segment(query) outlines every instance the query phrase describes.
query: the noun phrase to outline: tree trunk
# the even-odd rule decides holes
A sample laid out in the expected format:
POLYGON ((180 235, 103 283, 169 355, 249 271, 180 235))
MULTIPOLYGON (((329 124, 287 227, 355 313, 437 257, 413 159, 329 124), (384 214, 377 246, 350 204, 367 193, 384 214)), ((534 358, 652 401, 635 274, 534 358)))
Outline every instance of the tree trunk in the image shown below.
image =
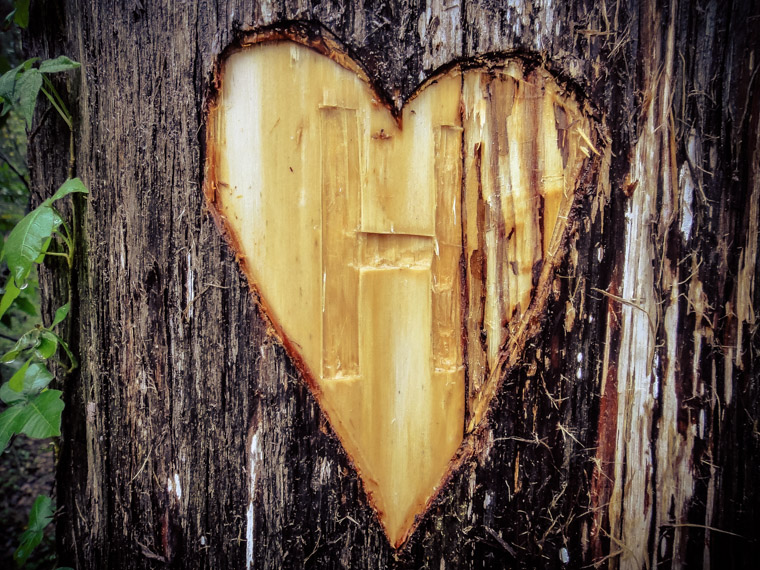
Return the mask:
MULTIPOLYGON (((58 540, 63 563, 78 568, 396 568, 573 567, 598 563, 613 568, 749 568, 758 556, 760 455, 759 336, 760 116, 758 6, 751 2, 499 2, 355 3, 301 1, 157 3, 74 2, 32 3, 32 36, 37 56, 66 54, 82 63, 81 74, 68 85, 76 120, 76 172, 90 188, 90 197, 74 206, 80 260, 71 278, 74 290, 70 341, 80 358, 80 368, 65 380, 66 405, 58 468, 58 540), (535 318, 520 353, 503 368, 483 421, 469 430, 445 484, 399 549, 391 546, 355 467, 316 399, 316 393, 259 306, 204 197, 208 106, 218 85, 222 53, 253 33, 291 26, 294 20, 311 33, 333 35, 395 110, 441 68, 490 54, 545 69, 589 108, 596 128, 589 134, 593 168, 582 178, 559 261, 549 280, 545 307, 535 318)), ((61 130, 50 113, 32 143, 33 178, 38 197, 49 195, 67 157, 56 153, 61 130)), ((61 275, 46 271, 42 279, 52 285, 61 275)))

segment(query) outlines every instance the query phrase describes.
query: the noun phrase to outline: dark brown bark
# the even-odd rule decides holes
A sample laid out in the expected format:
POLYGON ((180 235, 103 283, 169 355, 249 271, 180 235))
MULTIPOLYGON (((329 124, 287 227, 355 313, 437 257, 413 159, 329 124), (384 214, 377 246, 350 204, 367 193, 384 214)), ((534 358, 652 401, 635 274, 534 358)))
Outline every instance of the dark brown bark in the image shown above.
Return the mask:
MULTIPOLYGON (((80 263, 72 276, 75 324, 69 334, 82 366, 64 382, 67 403, 58 472, 59 540, 63 563, 80 568, 454 568, 582 566, 607 559, 612 567, 752 567, 758 556, 760 454, 757 315, 760 310, 760 266, 757 262, 760 189, 760 78, 757 2, 503 2, 432 3, 246 2, 62 2, 34 2, 32 34, 40 56, 66 54, 82 63, 81 74, 69 84, 76 118, 76 172, 92 190, 88 199, 75 204, 80 263), (507 372, 485 424, 469 442, 477 453, 458 468, 403 550, 391 550, 345 453, 281 345, 267 332, 234 259, 207 210, 202 192, 205 99, 218 55, 244 31, 292 20, 330 29, 388 97, 400 102, 437 69, 453 60, 490 53, 521 54, 559 73, 597 109, 598 141, 609 167, 589 175, 566 261, 558 273, 542 330, 527 346, 521 365, 507 372)), ((50 119, 33 142, 33 183, 40 196, 49 194, 66 168, 60 127, 50 119)))

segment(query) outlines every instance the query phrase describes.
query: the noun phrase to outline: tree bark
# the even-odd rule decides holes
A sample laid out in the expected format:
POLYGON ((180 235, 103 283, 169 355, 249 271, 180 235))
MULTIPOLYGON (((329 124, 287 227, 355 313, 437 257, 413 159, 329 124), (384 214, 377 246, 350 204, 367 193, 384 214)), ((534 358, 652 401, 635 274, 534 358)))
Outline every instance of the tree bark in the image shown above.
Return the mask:
MULTIPOLYGON (((70 337, 81 367, 64 381, 66 405, 58 468, 59 547, 64 565, 85 568, 386 568, 579 567, 596 563, 615 568, 751 567, 758 554, 760 454, 758 360, 760 173, 759 9, 755 2, 541 2, 519 1, 347 3, 305 1, 156 3, 63 0, 33 3, 31 35, 38 56, 66 54, 82 63, 81 73, 68 86, 76 120, 76 172, 90 188, 90 197, 73 205, 80 260, 70 279, 74 289, 70 337), (483 424, 464 443, 471 453, 459 464, 402 549, 391 548, 348 457, 300 374, 259 313, 238 265, 208 210, 203 194, 206 106, 219 56, 245 33, 292 21, 328 31, 338 38, 386 98, 400 104, 443 65, 487 54, 526 58, 558 75, 594 108, 601 165, 587 179, 543 319, 517 364, 507 369, 483 424)), ((32 143, 32 176, 38 199, 51 193, 66 162, 60 127, 49 117, 32 143)), ((66 279, 52 269, 42 276, 47 284, 66 279)))

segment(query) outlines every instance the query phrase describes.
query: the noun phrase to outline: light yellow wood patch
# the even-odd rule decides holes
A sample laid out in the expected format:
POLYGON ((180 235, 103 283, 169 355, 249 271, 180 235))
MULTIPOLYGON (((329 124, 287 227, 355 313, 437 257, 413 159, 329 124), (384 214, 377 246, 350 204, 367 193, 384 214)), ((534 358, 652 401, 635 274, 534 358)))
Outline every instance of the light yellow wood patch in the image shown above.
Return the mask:
POLYGON ((206 193, 268 315, 313 387, 322 407, 361 476, 393 546, 399 546, 441 482, 468 426, 479 422, 498 379, 493 377, 503 347, 529 308, 542 267, 556 249, 579 174, 585 147, 575 128, 589 130, 576 105, 540 68, 527 76, 516 62, 484 69, 454 69, 425 85, 396 120, 359 75, 309 48, 289 42, 256 44, 231 54, 221 67, 221 89, 209 116, 209 176, 206 193))

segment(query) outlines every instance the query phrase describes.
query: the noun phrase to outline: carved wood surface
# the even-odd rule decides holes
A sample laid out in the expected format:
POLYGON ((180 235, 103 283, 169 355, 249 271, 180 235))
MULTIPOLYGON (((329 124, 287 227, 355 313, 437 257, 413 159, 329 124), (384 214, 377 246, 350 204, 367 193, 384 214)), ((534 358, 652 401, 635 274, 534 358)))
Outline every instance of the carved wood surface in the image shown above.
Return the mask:
POLYGON ((397 120, 363 79, 364 73, 339 51, 323 54, 292 41, 274 42, 268 33, 260 43, 249 37, 223 63, 219 71, 220 92, 209 108, 206 193, 264 310, 317 398, 360 474, 392 545, 398 547, 442 483, 462 439, 479 425, 497 388, 507 350, 518 354, 524 345, 508 336, 546 306, 546 279, 552 279, 584 159, 591 156, 590 125, 571 96, 543 69, 526 72, 519 61, 460 66, 430 79, 403 108, 397 120))
MULTIPOLYGON (((69 55, 82 62, 82 72, 69 86, 76 94, 77 172, 91 189, 90 198, 76 205, 81 267, 73 276, 76 323, 68 335, 81 356, 81 369, 65 382, 67 404, 59 467, 59 538, 66 564, 80 568, 386 568, 578 567, 601 561, 613 568, 747 567, 756 562, 760 465, 758 381, 758 140, 757 7, 749 2, 491 2, 357 3, 296 1, 167 3, 62 2, 32 4, 33 55, 69 55), (581 173, 580 200, 571 214, 572 229, 542 322, 531 325, 525 350, 506 372, 483 428, 472 441, 472 458, 459 466, 400 552, 391 548, 347 456, 286 351, 257 312, 249 288, 202 198, 206 106, 217 58, 246 32, 294 20, 320 24, 337 36, 382 96, 396 108, 443 64, 493 52, 545 65, 572 85, 577 97, 589 103, 601 128, 588 134, 608 167, 581 173)), ((50 113, 33 140, 34 182, 39 198, 55 189, 67 158, 50 151, 63 132, 50 113)))

